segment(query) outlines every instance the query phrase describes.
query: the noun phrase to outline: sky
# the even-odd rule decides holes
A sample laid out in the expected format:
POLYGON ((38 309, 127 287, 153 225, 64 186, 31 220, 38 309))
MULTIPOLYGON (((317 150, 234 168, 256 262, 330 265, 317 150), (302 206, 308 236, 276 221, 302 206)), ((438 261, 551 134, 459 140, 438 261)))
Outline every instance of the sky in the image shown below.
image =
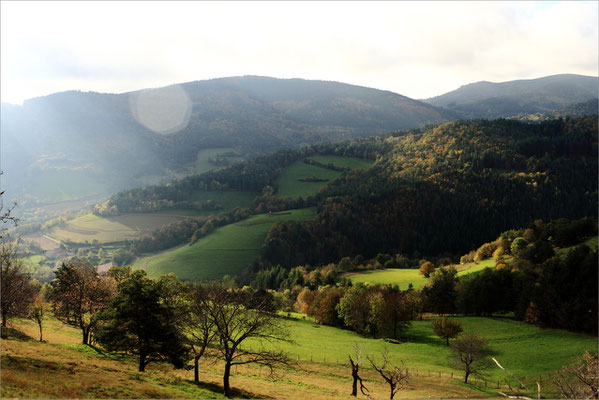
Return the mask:
POLYGON ((470 1, 404 2, 212 2, 108 1, 26 2, 1 0, 0 5, 0 101, 20 104, 26 99, 68 90, 119 93, 192 81, 231 76, 252 75, 337 81, 386 90, 419 99, 440 95, 466 84, 483 80, 497 82, 567 73, 598 76, 598 1, 536 2, 470 1))

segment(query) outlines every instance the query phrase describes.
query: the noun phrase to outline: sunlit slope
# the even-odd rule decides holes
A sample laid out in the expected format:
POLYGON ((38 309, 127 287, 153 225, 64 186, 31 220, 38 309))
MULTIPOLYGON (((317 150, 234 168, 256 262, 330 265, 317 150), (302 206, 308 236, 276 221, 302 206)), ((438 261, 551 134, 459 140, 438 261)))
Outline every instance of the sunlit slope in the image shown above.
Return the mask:
MULTIPOLYGON (((404 269, 390 268, 379 270, 367 271, 359 273, 351 273, 347 275, 353 283, 389 284, 398 285, 402 290, 406 290, 411 282, 415 289, 423 288, 430 280, 419 273, 418 269, 404 269)), ((494 259, 490 258, 477 264, 469 264, 457 266, 458 276, 479 272, 488 267, 493 268, 495 265, 494 259)))
POLYGON ((128 239, 136 239, 148 234, 164 225, 178 221, 186 217, 180 215, 151 213, 128 214, 112 217, 100 217, 90 213, 71 220, 51 230, 48 236, 63 241, 69 241, 81 243, 86 242, 90 243, 95 240, 102 243, 122 241, 128 239))
POLYGON ((228 274, 238 274, 255 260, 271 225, 279 221, 305 219, 312 218, 315 214, 315 209, 302 209, 279 213, 257 215, 240 222, 224 226, 190 246, 186 244, 159 254, 141 258, 133 266, 143 268, 153 277, 173 272, 178 279, 187 280, 201 279, 206 280, 218 279, 228 274))

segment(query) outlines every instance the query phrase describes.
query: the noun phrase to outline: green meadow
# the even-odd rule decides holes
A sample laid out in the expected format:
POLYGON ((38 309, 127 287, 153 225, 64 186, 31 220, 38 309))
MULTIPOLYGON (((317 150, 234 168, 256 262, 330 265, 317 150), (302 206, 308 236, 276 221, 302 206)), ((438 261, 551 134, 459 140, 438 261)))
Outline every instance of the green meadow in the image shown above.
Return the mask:
MULTIPOLYGON (((223 156, 228 153, 235 152, 235 148, 211 148, 205 149, 199 151, 197 155, 196 161, 194 167, 194 173, 199 174, 215 169, 220 168, 209 161, 210 158, 215 158, 218 156, 223 156)), ((243 159, 242 157, 238 156, 225 156, 232 164, 243 159)))
MULTIPOLYGON (((352 331, 316 324, 308 320, 290 318, 287 327, 292 343, 279 343, 277 347, 288 352, 297 359, 325 363, 343 363, 353 351, 353 344, 357 342, 362 348, 364 354, 379 355, 387 348, 392 359, 398 362, 402 360, 410 370, 425 374, 429 372, 458 377, 463 376, 461 371, 449 367, 450 349, 445 342, 434 334, 432 328, 432 319, 413 321, 407 330, 401 343, 392 343, 384 340, 363 337, 352 331)), ((587 349, 597 352, 597 338, 555 329, 546 329, 505 318, 459 317, 450 317, 460 321, 465 332, 475 332, 486 339, 494 357, 514 374, 530 383, 540 379, 545 380, 549 378, 548 374, 570 363, 587 349)), ((507 376, 499 369, 494 366, 488 372, 488 380, 495 383, 507 376)), ((250 346, 254 349, 261 345, 253 341, 250 346)))
MULTIPOLYGON (((296 161, 284 170, 276 182, 279 188, 277 197, 305 198, 316 195, 320 189, 341 175, 341 171, 336 171, 321 167, 304 163, 303 161, 296 161), (312 177, 328 180, 321 182, 302 182, 297 179, 310 178, 312 177)), ((330 163, 338 167, 357 169, 368 169, 374 161, 350 157, 334 156, 314 156, 310 158, 321 163, 326 164, 330 163)))
POLYGON ((149 276, 154 277, 172 272, 181 280, 193 280, 198 279, 207 280, 218 279, 228 274, 236 274, 242 272, 258 255, 267 233, 274 222, 289 220, 306 219, 312 218, 315 214, 315 209, 300 209, 281 213, 265 214, 257 215, 243 221, 221 227, 192 245, 183 245, 173 249, 139 259, 135 262, 134 267, 142 268, 146 270, 149 276))
MULTIPOLYGON (((430 280, 419 273, 418 269, 402 269, 388 268, 390 269, 374 270, 347 274, 346 276, 354 283, 389 284, 398 285, 402 290, 406 290, 411 282, 415 289, 423 288, 430 280)), ((479 272, 486 268, 494 268, 495 264, 494 259, 490 258, 476 264, 468 264, 455 266, 458 271, 458 276, 479 272)))

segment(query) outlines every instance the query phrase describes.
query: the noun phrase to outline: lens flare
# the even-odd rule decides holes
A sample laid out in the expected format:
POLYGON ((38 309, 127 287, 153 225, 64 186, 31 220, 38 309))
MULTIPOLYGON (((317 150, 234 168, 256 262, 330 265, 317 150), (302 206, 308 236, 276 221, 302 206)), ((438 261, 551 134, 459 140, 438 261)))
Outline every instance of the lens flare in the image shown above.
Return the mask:
POLYGON ((138 92, 131 93, 129 100, 130 110, 135 119, 141 124, 153 131, 162 134, 169 134, 174 133, 183 129, 187 126, 191 115, 192 107, 192 103, 189 97, 183 88, 178 85, 174 85, 163 88, 143 90, 138 92))

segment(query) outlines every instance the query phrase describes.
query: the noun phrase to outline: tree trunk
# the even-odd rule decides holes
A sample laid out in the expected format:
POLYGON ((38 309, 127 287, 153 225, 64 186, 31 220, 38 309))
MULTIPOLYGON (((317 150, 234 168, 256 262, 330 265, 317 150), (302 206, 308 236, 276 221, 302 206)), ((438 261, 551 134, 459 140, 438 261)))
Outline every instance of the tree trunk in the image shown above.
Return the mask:
POLYGON ((2 325, 0 325, 4 328, 6 328, 7 318, 6 319, 6 314, 4 311, 2 314, 2 325))
POLYGON ((449 345, 449 337, 446 337, 446 343, 448 347, 449 345))
POLYGON ((394 399, 394 394, 395 394, 394 392, 395 386, 390 384, 390 398, 391 400, 394 399))
POLYGON ((146 356, 144 352, 140 353, 139 362, 139 372, 145 372, 146 360, 146 356))
POLYGON ((88 344, 89 336, 89 332, 86 328, 82 328, 82 332, 83 336, 82 342, 85 346, 86 345, 88 344))
POLYGON ((353 378, 352 391, 351 396, 356 397, 357 395, 357 381, 358 383, 357 373, 355 376, 352 372, 353 378))
POLYGON ((470 372, 466 371, 464 379, 464 383, 467 383, 470 372))
POLYGON ((196 354, 194 358, 194 381, 195 383, 199 383, 199 360, 201 356, 201 354, 196 354))
POLYGON ((42 329, 42 321, 38 321, 40 336, 39 342, 43 342, 42 329))
POLYGON ((226 361, 225 368, 223 378, 223 382, 224 394, 226 397, 230 397, 230 388, 229 381, 231 366, 230 362, 226 361))

